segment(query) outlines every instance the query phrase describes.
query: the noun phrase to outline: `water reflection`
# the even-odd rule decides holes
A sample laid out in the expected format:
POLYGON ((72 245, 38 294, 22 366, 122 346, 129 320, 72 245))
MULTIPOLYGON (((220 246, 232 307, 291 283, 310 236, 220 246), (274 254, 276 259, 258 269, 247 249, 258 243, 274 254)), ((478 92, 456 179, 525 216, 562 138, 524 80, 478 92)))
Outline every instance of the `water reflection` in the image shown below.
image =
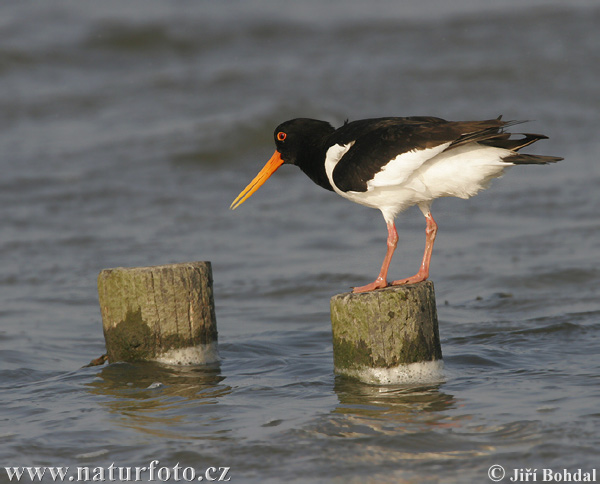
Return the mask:
POLYGON ((366 384, 354 379, 339 375, 335 379, 334 388, 340 403, 333 413, 345 415, 349 423, 359 423, 363 425, 367 422, 369 427, 378 432, 393 433, 413 431, 417 428, 425 426, 449 426, 448 417, 444 412, 456 406, 456 401, 453 396, 440 391, 441 383, 424 385, 389 385, 383 386, 366 384))
POLYGON ((321 416, 307 431, 324 443, 320 451, 323 463, 335 461, 336 465, 363 482, 387 482, 410 483, 424 482, 416 470, 423 463, 430 467, 432 463, 451 466, 475 457, 489 454, 493 450, 489 445, 465 437, 465 427, 470 419, 469 415, 457 415, 460 404, 454 396, 442 391, 443 384, 406 384, 379 386, 367 384, 339 374, 334 381, 334 389, 339 402, 329 414, 321 416))
POLYGON ((180 367, 165 365, 154 362, 112 364, 102 369, 95 380, 89 384, 90 393, 107 397, 100 403, 116 415, 122 425, 145 433, 162 437, 187 439, 202 436, 202 438, 215 438, 211 433, 211 427, 220 417, 214 413, 214 405, 220 397, 231 393, 231 387, 222 383, 226 379, 221 374, 219 364, 193 367, 180 367))

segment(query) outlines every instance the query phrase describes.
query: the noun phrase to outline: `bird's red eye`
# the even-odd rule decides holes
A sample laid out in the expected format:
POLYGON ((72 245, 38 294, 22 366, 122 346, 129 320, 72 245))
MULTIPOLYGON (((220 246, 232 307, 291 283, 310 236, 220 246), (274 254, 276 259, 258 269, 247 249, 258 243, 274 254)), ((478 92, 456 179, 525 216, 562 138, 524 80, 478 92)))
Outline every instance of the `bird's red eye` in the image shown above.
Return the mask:
POLYGON ((279 132, 277 135, 277 140, 282 141, 284 141, 285 140, 287 136, 285 132, 279 132))

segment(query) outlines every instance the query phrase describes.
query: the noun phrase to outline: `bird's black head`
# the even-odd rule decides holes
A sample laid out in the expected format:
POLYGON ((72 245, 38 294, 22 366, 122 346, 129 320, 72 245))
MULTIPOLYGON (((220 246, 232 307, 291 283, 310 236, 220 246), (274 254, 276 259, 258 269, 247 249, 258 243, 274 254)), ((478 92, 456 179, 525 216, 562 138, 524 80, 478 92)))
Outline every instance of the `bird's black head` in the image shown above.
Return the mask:
POLYGON ((326 138, 336 130, 327 122, 314 119, 304 118, 297 118, 285 122, 279 125, 274 132, 274 138, 277 150, 280 154, 282 159, 285 163, 297 165, 304 170, 304 166, 308 164, 314 163, 315 159, 323 156, 324 143, 326 138))
POLYGON ((336 130, 327 122, 305 118, 297 118, 283 123, 278 126, 274 133, 275 144, 277 149, 271 158, 250 184, 236 197, 230 208, 235 209, 251 196, 283 163, 293 164, 299 167, 317 184, 329 190, 333 190, 327 178, 324 167, 326 138, 336 130))

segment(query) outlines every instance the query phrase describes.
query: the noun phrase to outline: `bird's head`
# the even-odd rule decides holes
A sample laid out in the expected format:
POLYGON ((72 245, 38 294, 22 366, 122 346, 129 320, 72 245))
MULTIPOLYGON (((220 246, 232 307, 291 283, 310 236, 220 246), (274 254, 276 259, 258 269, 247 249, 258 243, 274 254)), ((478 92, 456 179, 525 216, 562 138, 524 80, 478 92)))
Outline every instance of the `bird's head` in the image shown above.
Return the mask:
POLYGON ((229 207, 233 210, 237 208, 262 186, 271 175, 284 163, 302 166, 303 160, 313 159, 317 151, 322 148, 323 139, 335 130, 328 122, 305 118, 297 118, 280 124, 274 131, 274 138, 276 149, 273 155, 258 174, 238 196, 229 207))

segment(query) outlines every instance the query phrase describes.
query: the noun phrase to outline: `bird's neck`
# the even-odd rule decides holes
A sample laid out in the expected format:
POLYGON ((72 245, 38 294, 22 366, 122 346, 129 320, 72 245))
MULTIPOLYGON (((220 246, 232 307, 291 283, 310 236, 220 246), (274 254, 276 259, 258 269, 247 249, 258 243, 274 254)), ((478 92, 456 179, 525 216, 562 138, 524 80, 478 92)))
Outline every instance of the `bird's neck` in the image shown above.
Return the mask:
POLYGON ((306 147, 298 157, 295 164, 314 182, 318 185, 328 190, 333 191, 333 189, 328 179, 325 169, 326 145, 326 137, 319 139, 313 139, 312 143, 306 147))

